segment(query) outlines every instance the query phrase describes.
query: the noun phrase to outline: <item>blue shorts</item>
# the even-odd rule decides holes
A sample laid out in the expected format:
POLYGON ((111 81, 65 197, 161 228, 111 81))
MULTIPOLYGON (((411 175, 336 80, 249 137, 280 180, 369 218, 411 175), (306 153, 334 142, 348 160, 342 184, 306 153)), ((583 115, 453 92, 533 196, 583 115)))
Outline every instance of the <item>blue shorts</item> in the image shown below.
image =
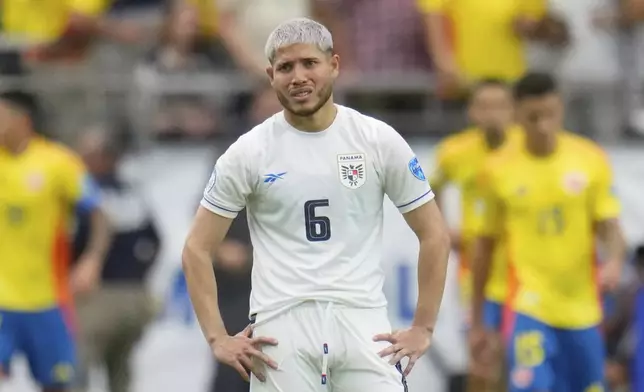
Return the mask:
POLYGON ((484 324, 487 329, 494 331, 501 332, 503 317, 504 305, 500 303, 489 300, 485 300, 483 311, 484 324))
POLYGON ((600 392, 605 390, 604 375, 604 344, 598 327, 574 330, 554 328, 525 315, 517 314, 514 321, 514 326, 508 348, 510 392, 539 392, 543 391, 554 392, 600 392))
POLYGON ((14 353, 21 352, 26 356, 34 379, 44 387, 65 387, 70 385, 73 381, 76 363, 75 352, 75 346, 72 334, 65 319, 63 310, 58 308, 34 312, 21 312, 0 310, 0 367, 5 374, 9 372, 11 359, 14 353))

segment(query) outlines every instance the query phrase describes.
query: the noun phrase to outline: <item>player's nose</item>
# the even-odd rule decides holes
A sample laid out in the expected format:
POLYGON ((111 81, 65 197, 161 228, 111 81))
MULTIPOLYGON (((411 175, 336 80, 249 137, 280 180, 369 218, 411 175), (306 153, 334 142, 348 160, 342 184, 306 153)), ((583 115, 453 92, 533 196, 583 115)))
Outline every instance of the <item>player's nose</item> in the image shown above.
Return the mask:
POLYGON ((304 83, 308 81, 308 78, 307 73, 305 68, 299 65, 294 68, 292 83, 295 84, 300 84, 304 83))

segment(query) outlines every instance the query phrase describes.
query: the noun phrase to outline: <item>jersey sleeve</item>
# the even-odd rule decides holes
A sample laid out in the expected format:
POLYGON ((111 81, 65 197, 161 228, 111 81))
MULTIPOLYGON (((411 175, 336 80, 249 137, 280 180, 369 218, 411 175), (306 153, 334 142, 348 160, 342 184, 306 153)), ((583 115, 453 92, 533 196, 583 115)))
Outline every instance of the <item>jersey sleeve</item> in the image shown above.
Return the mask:
POLYGON ((252 176, 249 158, 252 154, 244 149, 242 143, 238 140, 218 159, 213 170, 209 181, 204 191, 201 205, 212 212, 227 218, 234 219, 239 212, 245 208, 247 199, 251 192, 253 187, 251 183, 252 176))
POLYGON ((619 217, 621 210, 620 202, 616 196, 613 181, 613 175, 610 165, 606 156, 602 154, 601 159, 596 160, 597 169, 595 178, 592 184, 591 192, 591 212, 595 221, 601 221, 619 217))
POLYGON ((502 233, 503 221, 502 223, 503 215, 502 203, 495 189, 494 182, 494 170, 492 164, 485 164, 477 175, 476 182, 476 189, 478 197, 476 212, 480 215, 478 220, 479 224, 475 231, 479 236, 496 238, 502 233))
POLYGON ((403 214, 413 210, 433 199, 434 195, 417 158, 408 144, 393 128, 387 126, 382 131, 383 136, 381 140, 381 156, 383 168, 385 193, 399 210, 403 214))
POLYGON ((69 153, 62 157, 59 169, 60 190, 65 201, 74 206, 81 211, 91 211, 98 207, 100 203, 100 189, 83 164, 80 159, 69 153))

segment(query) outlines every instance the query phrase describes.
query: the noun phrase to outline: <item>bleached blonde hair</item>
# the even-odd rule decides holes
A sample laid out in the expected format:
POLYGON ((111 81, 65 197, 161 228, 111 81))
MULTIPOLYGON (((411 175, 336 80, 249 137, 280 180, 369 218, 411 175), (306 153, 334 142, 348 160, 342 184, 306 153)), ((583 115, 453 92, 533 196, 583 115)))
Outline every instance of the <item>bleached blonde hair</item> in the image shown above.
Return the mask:
POLYGON ((332 52, 333 48, 333 40, 330 31, 323 25, 313 20, 306 18, 295 18, 282 23, 274 29, 268 38, 265 47, 265 54, 270 63, 274 63, 276 53, 280 48, 296 44, 309 44, 317 46, 322 52, 332 52))

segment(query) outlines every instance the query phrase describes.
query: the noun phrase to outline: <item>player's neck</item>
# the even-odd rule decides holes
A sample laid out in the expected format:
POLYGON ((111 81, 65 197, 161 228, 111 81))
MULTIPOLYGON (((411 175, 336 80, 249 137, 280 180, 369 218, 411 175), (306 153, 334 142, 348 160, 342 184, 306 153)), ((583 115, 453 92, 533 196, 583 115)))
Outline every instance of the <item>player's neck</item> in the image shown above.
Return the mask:
POLYGON ((558 139, 556 136, 550 137, 544 137, 526 136, 526 148, 528 152, 532 155, 536 157, 547 157, 553 155, 557 149, 558 139))
POLYGON ((317 132, 322 131, 330 127, 333 123, 337 114, 337 109, 331 98, 316 112, 309 116, 299 116, 286 110, 284 115, 286 120, 291 126, 300 131, 307 132, 317 132))
POLYGON ((498 149, 505 141, 506 137, 505 132, 487 131, 484 132, 484 136, 486 144, 490 150, 498 149))
POLYGON ((13 155, 18 155, 24 152, 27 148, 32 138, 29 134, 24 134, 26 135, 21 135, 12 140, 5 144, 6 149, 13 155))

